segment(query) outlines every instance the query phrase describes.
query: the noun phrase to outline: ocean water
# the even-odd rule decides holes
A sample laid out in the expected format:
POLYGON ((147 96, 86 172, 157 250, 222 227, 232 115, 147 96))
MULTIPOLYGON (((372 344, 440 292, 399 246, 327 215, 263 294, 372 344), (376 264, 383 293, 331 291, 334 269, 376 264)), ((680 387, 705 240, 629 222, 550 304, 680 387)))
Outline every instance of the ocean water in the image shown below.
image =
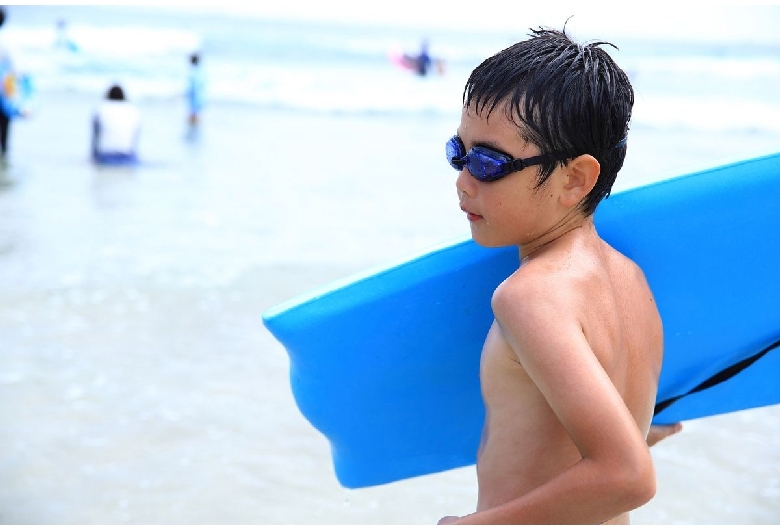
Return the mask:
MULTIPOLYGON (((388 26, 312 20, 277 20, 207 11, 58 6, 19 6, 12 9, 12 22, 5 30, 7 41, 13 43, 21 66, 33 72, 40 92, 63 91, 93 96, 104 93, 109 82, 120 81, 134 100, 172 101, 180 96, 189 52, 201 51, 209 80, 209 99, 213 104, 234 103, 302 112, 384 115, 402 113, 457 114, 465 77, 481 60, 525 36, 530 25, 562 25, 561 18, 548 16, 510 30, 388 26), (413 76, 402 76, 387 60, 392 51, 415 52, 422 37, 430 41, 432 55, 446 60, 447 76, 431 76, 423 82, 413 76), (57 20, 65 21, 64 31, 57 30, 57 20), (56 45, 64 39, 72 46, 56 45)), ((615 36, 615 57, 630 75, 638 93, 634 127, 710 132, 780 132, 778 39, 761 38, 753 28, 745 28, 742 40, 723 41, 720 29, 713 26, 709 35, 696 38, 683 34, 659 40, 630 34, 615 36)), ((579 29, 577 14, 568 25, 575 36, 584 40, 608 39, 613 30, 579 29)), ((754 22, 780 24, 777 7, 754 8, 754 22)))
MULTIPOLYGON (((467 24, 454 15, 438 23, 421 7, 413 24, 336 9, 315 20, 300 2, 281 19, 262 3, 253 10, 90 6, 11 6, 0 36, 35 83, 31 117, 12 123, 10 165, 0 173, 0 503, 0 522, 7 524, 235 523, 250 524, 425 524, 473 510, 477 491, 472 467, 362 490, 345 490, 334 480, 327 441, 300 416, 290 393, 285 352, 264 329, 259 315, 266 309, 318 285, 466 234, 468 227, 457 206, 453 172, 443 160, 443 144, 458 125, 462 87, 470 70, 486 57, 526 35, 528 26, 564 24, 563 12, 524 13, 522 24, 467 24), (90 112, 112 82, 120 82, 142 110, 141 167, 120 170, 93 168, 87 160, 90 112), (190 52, 202 51, 209 100, 199 136, 186 134, 184 89, 190 52), (423 36, 430 40, 432 54, 446 60, 446 73, 421 79, 390 64, 388 53, 415 50, 423 36), (57 20, 64 20, 69 45, 58 44, 57 20)), ((630 75, 637 95, 628 156, 615 189, 630 187, 695 168, 780 150, 780 36, 780 7, 766 6, 663 17, 652 9, 635 19, 578 9, 569 26, 578 38, 612 40, 621 48, 613 54, 630 75)), ((770 407, 688 422, 683 432, 654 448, 660 485, 657 497, 633 516, 637 523, 780 523, 780 408, 770 407)))

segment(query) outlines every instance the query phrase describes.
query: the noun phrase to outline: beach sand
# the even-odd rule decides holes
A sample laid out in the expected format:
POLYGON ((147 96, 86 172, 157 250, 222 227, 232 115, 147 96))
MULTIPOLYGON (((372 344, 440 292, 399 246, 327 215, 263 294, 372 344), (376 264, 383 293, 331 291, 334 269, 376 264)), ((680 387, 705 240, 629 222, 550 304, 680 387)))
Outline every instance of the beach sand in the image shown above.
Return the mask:
MULTIPOLYGON (((289 388, 287 353, 262 326, 263 310, 322 284, 467 234, 468 226, 457 206, 453 172, 444 161, 442 145, 457 126, 457 117, 414 115, 377 117, 271 111, 241 106, 213 105, 206 110, 199 139, 186 140, 184 101, 145 102, 141 154, 146 163, 135 169, 96 169, 87 162, 91 101, 71 95, 42 97, 32 118, 12 124, 10 166, 0 178, 0 430, 0 523, 18 524, 431 524, 444 515, 468 513, 475 506, 476 486, 473 466, 362 490, 344 490, 334 478, 327 441, 298 412, 289 388)), ((634 514, 633 523, 774 524, 780 523, 780 407, 769 407, 686 423, 683 432, 653 448, 658 474, 658 496, 634 514)), ((646 182, 685 168, 772 151, 779 139, 763 136, 687 135, 638 130, 632 133, 629 157, 616 189, 646 182)))

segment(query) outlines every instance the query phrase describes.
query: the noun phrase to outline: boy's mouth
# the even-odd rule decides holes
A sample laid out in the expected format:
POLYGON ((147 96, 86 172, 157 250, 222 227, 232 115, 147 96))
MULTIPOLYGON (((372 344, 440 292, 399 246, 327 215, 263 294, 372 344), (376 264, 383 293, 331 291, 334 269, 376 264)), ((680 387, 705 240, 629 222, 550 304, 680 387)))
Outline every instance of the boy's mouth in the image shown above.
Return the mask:
POLYGON ((467 214, 467 218, 470 222, 474 222, 483 218, 479 215, 471 212, 468 210, 462 205, 460 207, 463 212, 467 214))

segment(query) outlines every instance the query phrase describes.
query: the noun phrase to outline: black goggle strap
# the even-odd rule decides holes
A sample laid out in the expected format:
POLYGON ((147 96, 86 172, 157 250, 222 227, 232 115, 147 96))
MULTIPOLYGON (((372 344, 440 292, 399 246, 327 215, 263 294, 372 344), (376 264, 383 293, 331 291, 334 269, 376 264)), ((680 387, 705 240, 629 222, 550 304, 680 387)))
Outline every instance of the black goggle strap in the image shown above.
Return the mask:
MULTIPOLYGON (((520 171, 530 166, 549 162, 562 161, 568 157, 562 153, 553 153, 549 154, 540 155, 524 159, 517 159, 506 163, 507 168, 511 168, 514 171, 520 171)), ((619 149, 627 144, 627 134, 614 147, 614 149, 619 149)))
POLYGON ((539 155, 523 159, 517 159, 504 163, 505 166, 513 171, 520 171, 528 167, 557 160, 554 156, 548 154, 546 155, 539 155))
MULTIPOLYGON (((513 171, 519 171, 529 166, 555 161, 563 161, 568 157, 562 153, 552 153, 532 157, 525 159, 518 159, 507 164, 510 164, 513 171)), ((627 144, 628 138, 626 134, 614 147, 614 149, 619 149, 627 144)))

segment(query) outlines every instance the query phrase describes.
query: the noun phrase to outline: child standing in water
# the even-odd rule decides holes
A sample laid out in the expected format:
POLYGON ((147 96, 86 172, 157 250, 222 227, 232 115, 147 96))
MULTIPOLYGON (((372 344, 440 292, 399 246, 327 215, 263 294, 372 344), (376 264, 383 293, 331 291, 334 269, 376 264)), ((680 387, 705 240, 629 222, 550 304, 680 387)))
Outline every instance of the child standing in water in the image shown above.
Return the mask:
POLYGON ((190 68, 188 76, 186 96, 187 97, 188 111, 187 119, 190 130, 199 126, 201 119, 201 115, 205 102, 205 78, 200 61, 200 54, 196 52, 191 54, 189 58, 190 68))
POLYGON ((592 218, 600 201, 608 196, 625 156, 634 95, 629 79, 598 42, 578 45, 563 31, 539 28, 526 39, 485 60, 472 73, 465 86, 460 127, 447 144, 447 159, 459 172, 456 183, 460 204, 468 219, 474 241, 488 247, 517 245, 522 265, 495 290, 492 299, 494 321, 483 346, 480 374, 486 417, 477 458, 478 501, 475 513, 461 517, 443 517, 441 524, 574 524, 629 523, 629 512, 652 499, 656 488, 654 468, 647 442, 663 355, 662 323, 652 293, 639 267, 600 238, 592 218))

